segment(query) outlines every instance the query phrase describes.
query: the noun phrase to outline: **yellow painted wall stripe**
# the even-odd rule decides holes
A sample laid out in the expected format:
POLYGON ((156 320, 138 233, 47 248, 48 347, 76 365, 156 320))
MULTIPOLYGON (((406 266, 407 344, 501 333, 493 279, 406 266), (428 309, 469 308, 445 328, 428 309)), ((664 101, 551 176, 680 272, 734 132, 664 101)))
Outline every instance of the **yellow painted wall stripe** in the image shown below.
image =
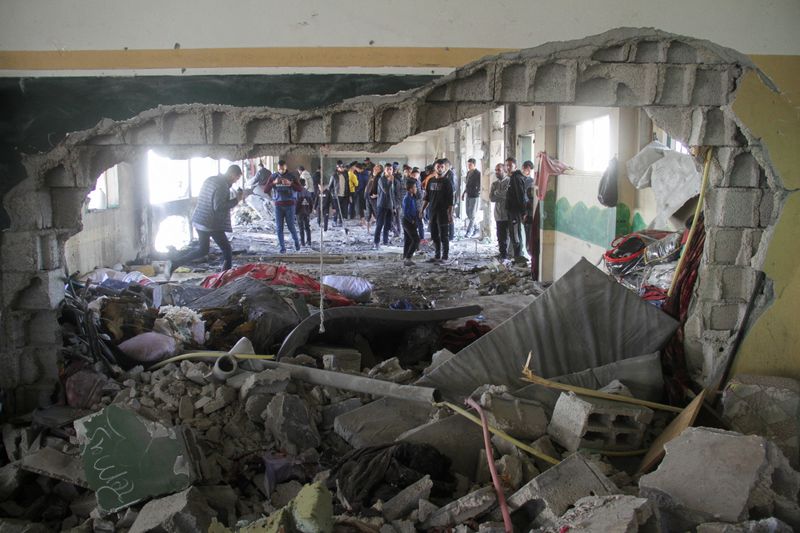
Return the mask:
POLYGON ((502 48, 443 48, 421 47, 276 47, 272 48, 229 48, 106 50, 38 51, 0 51, 0 70, 103 70, 126 69, 216 68, 321 67, 406 67, 455 68, 483 57, 513 50, 502 48))

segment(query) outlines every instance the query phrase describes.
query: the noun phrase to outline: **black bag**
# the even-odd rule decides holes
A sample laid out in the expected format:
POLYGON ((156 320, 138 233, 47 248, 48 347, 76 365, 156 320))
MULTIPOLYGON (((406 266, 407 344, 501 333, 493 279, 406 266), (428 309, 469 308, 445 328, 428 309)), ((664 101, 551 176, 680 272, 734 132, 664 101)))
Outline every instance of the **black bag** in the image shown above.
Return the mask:
POLYGON ((616 156, 610 160, 608 167, 604 173, 600 182, 598 194, 598 201, 603 205, 607 207, 615 207, 618 202, 618 162, 616 156))

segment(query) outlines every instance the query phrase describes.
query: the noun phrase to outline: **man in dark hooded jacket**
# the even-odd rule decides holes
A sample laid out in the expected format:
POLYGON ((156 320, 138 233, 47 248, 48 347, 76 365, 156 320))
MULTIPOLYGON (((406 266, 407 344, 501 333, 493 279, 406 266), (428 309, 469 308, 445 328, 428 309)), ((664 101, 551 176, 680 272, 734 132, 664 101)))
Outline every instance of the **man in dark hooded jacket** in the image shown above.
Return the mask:
POLYGON ((506 172, 509 176, 509 186, 506 201, 506 206, 508 219, 509 233, 513 255, 516 262, 525 262, 526 260, 522 252, 522 221, 526 211, 526 200, 525 183, 526 179, 523 173, 517 169, 517 164, 514 158, 510 157, 506 159, 506 172))

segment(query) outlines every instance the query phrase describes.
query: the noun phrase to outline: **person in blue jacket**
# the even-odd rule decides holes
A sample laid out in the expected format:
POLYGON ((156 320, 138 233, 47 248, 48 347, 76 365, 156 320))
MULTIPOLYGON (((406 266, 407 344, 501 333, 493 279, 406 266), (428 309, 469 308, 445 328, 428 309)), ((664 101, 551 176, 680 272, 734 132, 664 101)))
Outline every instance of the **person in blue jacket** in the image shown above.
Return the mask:
POLYGON ((420 244, 420 238, 417 226, 417 223, 420 218, 420 212, 417 207, 417 184, 413 181, 406 181, 406 193, 403 199, 402 205, 403 217, 402 223, 404 235, 404 266, 414 266, 413 256, 420 244))

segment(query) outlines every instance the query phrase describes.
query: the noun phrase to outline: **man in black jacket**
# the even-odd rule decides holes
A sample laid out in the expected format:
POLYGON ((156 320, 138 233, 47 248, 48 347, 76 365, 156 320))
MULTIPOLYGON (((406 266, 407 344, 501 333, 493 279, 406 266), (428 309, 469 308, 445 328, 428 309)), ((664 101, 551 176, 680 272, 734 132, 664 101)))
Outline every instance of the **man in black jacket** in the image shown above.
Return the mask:
POLYGON ((465 234, 465 238, 473 237, 479 230, 475 221, 475 217, 479 201, 481 185, 481 173, 476 167, 476 160, 470 157, 467 164, 468 172, 466 178, 466 186, 462 196, 462 201, 466 199, 466 215, 468 219, 468 226, 465 234))
POLYGON ((506 205, 509 228, 509 237, 511 242, 512 250, 515 262, 521 263, 527 261, 522 253, 522 220, 526 210, 525 177, 521 171, 517 169, 517 164, 514 158, 510 157, 506 159, 506 172, 509 176, 509 187, 506 199, 506 205))
POLYGON ((198 234, 199 246, 197 250, 184 253, 172 262, 173 268, 191 261, 202 258, 208 255, 210 243, 212 238, 222 251, 224 260, 223 265, 223 270, 229 270, 232 265, 232 248, 225 232, 232 232, 230 210, 249 194, 241 189, 234 198, 230 199, 230 188, 243 174, 241 168, 237 165, 231 165, 224 174, 210 177, 206 179, 201 188, 196 207, 192 216, 192 223, 198 234))
POLYGON ((447 262, 449 258, 449 228, 453 221, 453 205, 454 195, 452 182, 447 175, 444 159, 436 161, 434 177, 429 180, 426 187, 426 193, 423 205, 423 211, 430 207, 429 213, 430 217, 429 228, 435 248, 435 256, 427 261, 437 263, 447 262))

